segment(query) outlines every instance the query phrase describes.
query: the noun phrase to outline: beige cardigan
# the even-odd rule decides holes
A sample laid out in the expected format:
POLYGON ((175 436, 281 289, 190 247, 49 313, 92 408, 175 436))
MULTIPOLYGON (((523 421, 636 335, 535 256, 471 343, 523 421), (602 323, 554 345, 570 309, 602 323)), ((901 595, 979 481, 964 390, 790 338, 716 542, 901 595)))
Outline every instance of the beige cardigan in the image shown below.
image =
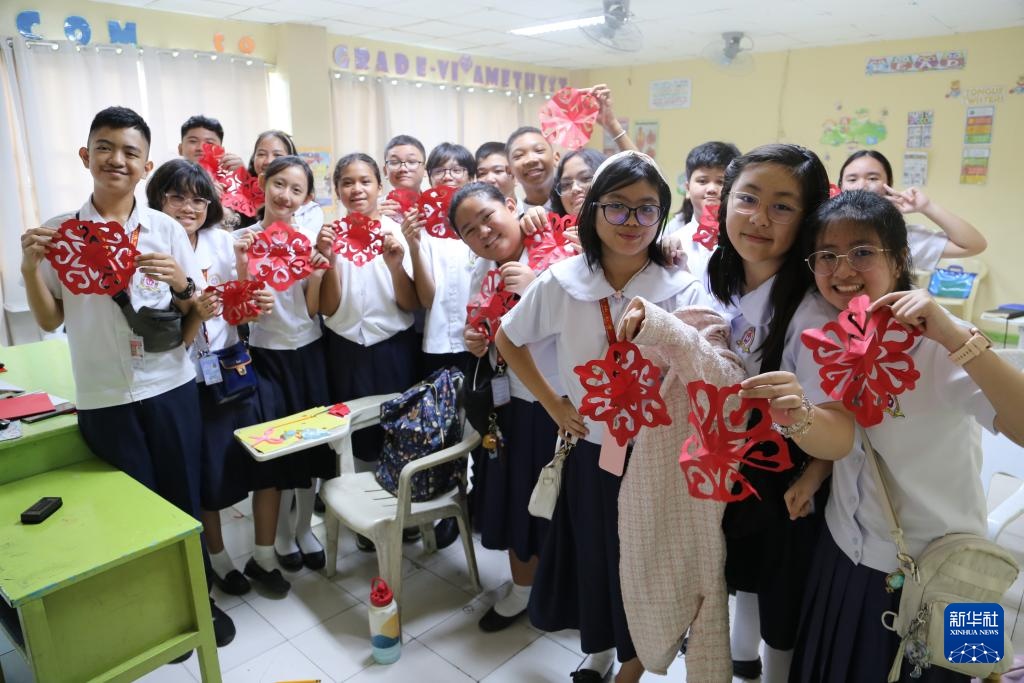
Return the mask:
POLYGON ((625 610, 632 639, 641 663, 651 672, 665 674, 689 629, 686 668, 689 680, 703 682, 732 681, 727 592, 724 576, 725 544, 721 523, 725 503, 692 498, 678 462, 682 444, 693 432, 687 420, 691 408, 685 385, 698 378, 722 387, 740 382, 744 377, 741 361, 728 349, 729 327, 718 313, 706 308, 686 307, 671 314, 640 298, 646 308, 644 325, 634 340, 646 356, 667 370, 662 388, 672 425, 640 431, 622 482, 619 497, 620 579, 625 610))

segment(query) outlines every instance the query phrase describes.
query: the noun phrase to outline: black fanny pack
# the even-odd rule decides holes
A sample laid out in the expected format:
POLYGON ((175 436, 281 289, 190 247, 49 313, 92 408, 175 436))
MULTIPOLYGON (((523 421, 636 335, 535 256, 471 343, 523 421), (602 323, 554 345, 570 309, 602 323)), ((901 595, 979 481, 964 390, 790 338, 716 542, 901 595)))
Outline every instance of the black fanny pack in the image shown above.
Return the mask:
POLYGON ((132 305, 127 290, 122 290, 112 297, 123 313, 132 331, 143 339, 144 352, 160 352, 169 351, 182 345, 182 313, 172 304, 169 309, 157 309, 143 305, 137 312, 132 305))

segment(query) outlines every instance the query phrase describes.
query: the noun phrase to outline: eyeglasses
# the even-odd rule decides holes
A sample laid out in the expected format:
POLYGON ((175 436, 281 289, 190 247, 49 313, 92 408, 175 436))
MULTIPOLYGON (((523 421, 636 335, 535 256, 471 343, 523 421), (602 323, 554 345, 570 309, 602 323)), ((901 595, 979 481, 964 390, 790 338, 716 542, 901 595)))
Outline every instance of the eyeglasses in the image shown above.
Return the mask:
POLYGON ((845 254, 838 254, 828 251, 822 251, 814 252, 805 260, 814 274, 825 276, 832 275, 838 268, 840 260, 845 258, 853 270, 860 272, 868 272, 878 265, 880 255, 889 250, 869 245, 862 245, 853 248, 845 254))
POLYGON ((189 208, 197 212, 204 211, 211 202, 207 199, 198 197, 186 197, 178 194, 166 193, 165 200, 168 206, 174 209, 181 209, 187 204, 189 208))
MULTIPOLYGON (((731 196, 736 213, 751 215, 757 213, 761 204, 760 198, 755 195, 743 192, 732 192, 731 196)), ((781 203, 775 202, 766 208, 768 219, 777 224, 787 224, 794 221, 800 209, 781 203)))
POLYGON ((638 224, 643 227, 651 227, 658 223, 662 215, 662 208, 658 205, 645 204, 634 208, 618 202, 598 204, 602 210, 605 218, 611 225, 622 225, 628 222, 631 215, 635 217, 638 224))
POLYGON ((575 186, 584 192, 588 190, 593 180, 593 175, 581 177, 562 179, 555 188, 556 192, 560 197, 570 193, 575 186))
POLYGON ((406 160, 390 159, 385 162, 385 166, 392 171, 396 171, 403 167, 413 171, 419 168, 424 162, 420 160, 406 160))
POLYGON ((430 171, 429 176, 432 180, 439 180, 450 174, 453 179, 459 179, 463 177, 467 174, 467 169, 460 166, 455 166, 448 168, 436 168, 430 171))

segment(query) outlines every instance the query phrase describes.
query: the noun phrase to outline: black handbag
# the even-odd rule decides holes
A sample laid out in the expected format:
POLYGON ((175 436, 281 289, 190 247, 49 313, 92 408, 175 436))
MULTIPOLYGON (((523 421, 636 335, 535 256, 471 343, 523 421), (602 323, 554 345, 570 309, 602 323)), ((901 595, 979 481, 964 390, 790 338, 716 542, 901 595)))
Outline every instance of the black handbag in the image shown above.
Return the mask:
POLYGON ((181 346, 183 342, 182 329, 182 314, 173 304, 167 309, 156 309, 145 305, 136 311, 126 290, 122 290, 112 297, 123 313, 132 331, 143 339, 143 347, 146 352, 165 352, 181 346))
POLYGON ((219 361, 222 382, 207 385, 212 393, 217 404, 224 404, 243 399, 254 394, 258 386, 258 379, 255 371, 251 364, 252 360, 246 341, 240 341, 230 346, 211 352, 219 361))
POLYGON ((476 364, 470 376, 464 384, 464 398, 463 403, 467 420, 479 434, 487 434, 490 430, 490 415, 494 412, 493 397, 491 386, 491 381, 496 373, 489 360, 489 353, 476 359, 476 364))

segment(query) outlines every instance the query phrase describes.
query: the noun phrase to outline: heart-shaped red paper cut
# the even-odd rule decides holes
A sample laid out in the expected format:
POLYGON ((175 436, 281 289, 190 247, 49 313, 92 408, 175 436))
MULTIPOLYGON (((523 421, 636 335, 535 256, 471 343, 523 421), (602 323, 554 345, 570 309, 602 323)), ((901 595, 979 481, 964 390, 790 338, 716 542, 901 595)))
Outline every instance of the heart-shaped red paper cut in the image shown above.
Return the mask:
POLYGON ((512 309, 519 299, 518 295, 505 289, 504 282, 498 269, 492 269, 485 274, 480 291, 473 296, 467 306, 467 325, 485 335, 489 343, 493 342, 495 334, 500 326, 501 317, 507 312, 512 309))
POLYGON ((223 206, 250 217, 255 216, 260 208, 265 202, 265 195, 259 184, 258 176, 251 176, 244 167, 239 167, 231 174, 229 187, 224 188, 221 200, 223 206))
POLYGON ((530 268, 538 273, 544 271, 551 265, 566 258, 576 255, 575 245, 569 241, 565 233, 568 228, 576 225, 576 217, 571 215, 560 216, 553 212, 549 212, 545 228, 534 233, 526 238, 526 244, 530 268))
POLYGON ((599 103, 593 95, 568 87, 556 92, 540 111, 540 127, 543 135, 550 142, 571 150, 577 150, 585 146, 592 136, 593 130, 599 111, 599 103))
POLYGON ((410 188, 397 188, 389 192, 385 199, 396 202, 399 205, 401 213, 404 214, 416 205, 421 194, 410 188))
POLYGON ((452 229, 448 217, 448 210, 456 189, 447 185, 441 185, 427 189, 421 194, 417 201, 418 211, 425 221, 424 231, 435 237, 442 238, 459 239, 458 234, 452 229))
POLYGON ((206 292, 215 291, 219 293, 222 305, 222 316, 229 325, 239 325, 243 320, 251 319, 259 315, 261 311, 255 296, 263 287, 261 282, 254 280, 232 280, 216 285, 207 287, 206 292))
POLYGON ((361 267, 383 253, 384 237, 381 231, 381 223, 377 220, 373 220, 363 214, 357 213, 350 213, 345 218, 335 221, 332 225, 336 235, 333 245, 334 252, 350 261, 355 265, 361 267))
POLYGON ((52 239, 49 251, 46 256, 67 289, 74 294, 101 294, 114 295, 128 286, 136 269, 135 261, 140 253, 120 224, 115 222, 101 223, 72 218, 63 222, 52 239))
POLYGON ((311 265, 312 249, 309 239, 285 223, 277 221, 258 233, 254 242, 248 252, 248 272, 255 279, 266 284, 278 291, 284 291, 293 284, 309 276, 315 268, 311 265))
POLYGON ((707 249, 712 251, 717 247, 719 236, 719 229, 718 214, 720 206, 718 203, 712 203, 706 202, 703 206, 701 214, 698 220, 698 226, 693 237, 694 242, 703 246, 707 249))

